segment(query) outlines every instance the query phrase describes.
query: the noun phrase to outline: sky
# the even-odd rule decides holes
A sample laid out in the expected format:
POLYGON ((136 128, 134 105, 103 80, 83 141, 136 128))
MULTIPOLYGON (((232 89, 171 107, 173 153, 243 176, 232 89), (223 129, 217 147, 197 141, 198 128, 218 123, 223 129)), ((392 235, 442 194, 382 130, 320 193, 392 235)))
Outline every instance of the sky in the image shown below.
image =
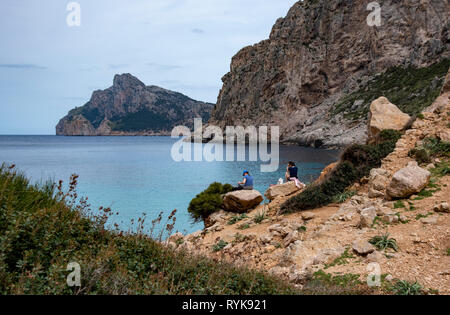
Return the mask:
POLYGON ((75 1, 80 5, 80 26, 68 26, 67 18, 71 11, 67 11, 68 0, 0 0, 0 134, 25 134, 54 135, 57 122, 72 108, 84 105, 90 98, 93 91, 110 87, 115 74, 132 73, 147 85, 155 85, 182 93, 196 100, 215 103, 222 84, 221 78, 229 71, 231 58, 242 48, 268 38, 272 27, 279 17, 284 17, 296 0, 84 0, 75 1))

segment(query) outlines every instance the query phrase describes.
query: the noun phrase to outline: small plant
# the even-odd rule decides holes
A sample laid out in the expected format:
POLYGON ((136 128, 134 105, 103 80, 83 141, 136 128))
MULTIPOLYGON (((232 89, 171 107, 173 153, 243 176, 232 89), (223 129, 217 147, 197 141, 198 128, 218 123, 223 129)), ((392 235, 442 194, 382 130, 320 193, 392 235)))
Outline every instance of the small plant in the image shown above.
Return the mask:
POLYGON ((320 271, 315 272, 313 276, 313 280, 319 281, 324 283, 329 284, 345 287, 350 286, 350 287, 360 285, 363 283, 359 280, 360 276, 359 274, 350 274, 338 275, 334 275, 330 273, 327 273, 322 270, 318 270, 320 271))
POLYGON ((250 224, 246 223, 242 224, 237 228, 240 230, 245 230, 250 228, 250 224))
POLYGON ((264 211, 262 211, 258 213, 254 216, 253 220, 256 224, 260 224, 261 223, 266 219, 266 212, 264 211))
POLYGON ((431 212, 426 213, 428 214, 418 214, 415 219, 418 220, 429 217, 430 216, 434 214, 431 212))
POLYGON ((450 256, 450 248, 447 248, 446 253, 447 256, 450 256))
POLYGON ((346 248, 343 254, 339 257, 335 259, 332 263, 328 264, 326 264, 324 268, 327 269, 334 266, 339 265, 344 265, 348 264, 348 260, 346 259, 352 259, 356 257, 351 254, 350 252, 349 254, 350 248, 346 248))
POLYGON ((307 230, 306 226, 300 226, 298 229, 299 232, 306 232, 307 230))
POLYGON ((422 287, 417 281, 413 283, 404 280, 400 280, 396 282, 392 288, 392 291, 397 295, 421 295, 422 293, 422 287))
POLYGON ((228 244, 226 241, 222 240, 221 240, 216 244, 212 248, 214 252, 218 252, 224 249, 228 244))
POLYGON ((406 208, 405 203, 404 205, 403 201, 399 200, 395 202, 394 205, 394 209, 406 208))
POLYGON ((445 161, 438 164, 437 164, 435 168, 431 170, 432 175, 435 177, 442 177, 446 176, 450 174, 450 161, 445 161))
POLYGON ((242 215, 236 215, 230 218, 227 224, 229 225, 233 225, 238 222, 248 218, 249 217, 245 214, 240 214, 242 215))
POLYGON ((423 114, 421 113, 420 112, 417 116, 417 118, 423 120, 425 118, 423 114))
POLYGON ((388 233, 385 234, 380 236, 376 236, 369 240, 369 243, 373 245, 378 249, 381 250, 385 250, 389 248, 393 249, 394 251, 398 251, 398 245, 396 240, 392 238, 390 238, 388 233))

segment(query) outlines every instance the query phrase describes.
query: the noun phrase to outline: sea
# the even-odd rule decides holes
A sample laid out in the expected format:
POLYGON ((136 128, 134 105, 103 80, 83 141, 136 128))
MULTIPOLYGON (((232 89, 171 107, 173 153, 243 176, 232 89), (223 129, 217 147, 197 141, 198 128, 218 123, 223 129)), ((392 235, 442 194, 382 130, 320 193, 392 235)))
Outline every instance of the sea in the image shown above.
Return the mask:
MULTIPOLYGON (((163 212, 163 218, 167 218, 173 210, 177 210, 174 230, 186 234, 194 232, 203 228, 203 223, 193 221, 187 210, 191 200, 213 182, 229 183, 235 186, 242 178, 242 170, 248 170, 254 178, 256 189, 263 193, 273 184, 284 178, 288 161, 295 161, 299 169, 299 176, 301 181, 308 183, 316 179, 327 165, 338 160, 340 152, 336 150, 315 149, 297 146, 279 146, 279 168, 272 172, 261 172, 261 165, 268 164, 258 157, 258 161, 250 161, 249 147, 244 161, 179 161, 172 154, 173 147, 180 140, 169 137, 71 137, 49 136, 9 136, 0 136, 0 163, 15 164, 17 169, 24 173, 33 184, 41 184, 49 180, 57 182, 62 179, 66 190, 71 174, 79 175, 77 190, 79 196, 87 197, 93 214, 97 214, 100 207, 111 208, 114 214, 107 223, 108 227, 115 227, 123 231, 134 231, 139 218, 146 217, 147 227, 150 231, 151 221, 163 212)), ((164 220, 152 230, 156 235, 165 225, 164 220)), ((229 148, 224 144, 224 153, 229 148)))

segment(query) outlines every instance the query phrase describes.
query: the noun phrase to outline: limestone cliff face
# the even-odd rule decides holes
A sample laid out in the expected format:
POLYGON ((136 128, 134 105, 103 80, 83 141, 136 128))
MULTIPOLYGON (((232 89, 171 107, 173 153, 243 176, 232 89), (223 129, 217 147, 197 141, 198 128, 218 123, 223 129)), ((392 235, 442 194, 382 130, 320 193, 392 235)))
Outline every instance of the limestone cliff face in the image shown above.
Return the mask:
MULTIPOLYGON (((297 3, 292 7, 285 18, 280 18, 273 27, 270 38, 255 45, 243 48, 232 60, 229 73, 222 78, 223 84, 210 123, 222 126, 231 125, 280 125, 282 141, 294 144, 324 146, 339 146, 366 140, 367 119, 351 120, 345 118, 345 113, 335 114, 333 109, 342 97, 360 88, 375 75, 395 66, 424 67, 450 57, 450 5, 448 0, 387 0, 381 2, 382 26, 368 26, 367 17, 372 12, 367 10, 367 4, 371 1, 351 0, 305 0, 297 3)), ((372 99, 359 102, 355 106, 369 106, 372 99)))
POLYGON ((183 125, 193 128, 193 118, 209 119, 213 105, 193 100, 184 95, 154 86, 147 86, 131 74, 115 75, 113 86, 105 90, 94 92, 89 102, 82 107, 71 110, 68 115, 59 122, 56 128, 56 134, 70 136, 98 136, 121 135, 170 135, 172 128, 178 125, 183 125))

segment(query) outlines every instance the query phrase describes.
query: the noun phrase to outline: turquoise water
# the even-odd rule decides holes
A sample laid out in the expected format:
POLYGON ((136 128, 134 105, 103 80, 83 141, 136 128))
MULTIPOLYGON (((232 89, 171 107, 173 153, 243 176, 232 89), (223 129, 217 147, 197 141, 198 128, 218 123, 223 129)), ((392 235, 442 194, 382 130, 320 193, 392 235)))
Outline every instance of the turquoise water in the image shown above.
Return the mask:
POLYGON ((163 211, 168 215, 174 208, 178 210, 175 229, 184 233, 190 233, 203 228, 202 224, 193 224, 187 212, 187 208, 191 199, 215 181, 236 185, 241 179, 242 171, 247 168, 255 178, 255 188, 262 193, 272 184, 276 184, 279 178, 284 178, 287 162, 294 159, 297 163, 302 181, 309 182, 317 177, 325 166, 337 160, 339 152, 335 151, 298 147, 280 146, 280 167, 276 173, 260 173, 260 162, 176 162, 172 160, 170 152, 175 140, 168 137, 67 137, 45 136, 0 136, 0 162, 13 163, 35 183, 49 179, 56 181, 62 179, 66 184, 71 174, 79 174, 78 192, 80 196, 88 196, 93 209, 97 209, 101 206, 110 207, 120 215, 112 217, 111 223, 116 223, 124 230, 132 229, 131 220, 140 218, 144 212, 149 221, 163 211))

